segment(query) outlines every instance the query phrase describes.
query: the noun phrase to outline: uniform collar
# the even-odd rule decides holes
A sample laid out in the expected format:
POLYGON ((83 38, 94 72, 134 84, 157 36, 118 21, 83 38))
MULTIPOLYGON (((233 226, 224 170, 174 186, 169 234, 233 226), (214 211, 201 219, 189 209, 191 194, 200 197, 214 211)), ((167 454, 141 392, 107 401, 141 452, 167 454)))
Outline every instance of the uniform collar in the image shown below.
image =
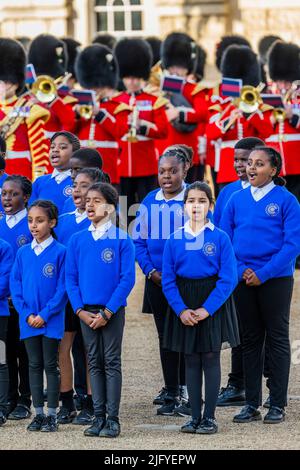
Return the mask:
POLYGON ((111 227, 112 225, 111 221, 108 221, 108 222, 98 227, 95 227, 92 223, 89 227, 88 230, 91 232, 94 239, 96 241, 102 237, 111 227))
POLYGON ((260 200, 265 196, 276 186, 272 180, 270 183, 262 187, 255 187, 251 186, 251 193, 253 197, 256 202, 260 200))
POLYGON ((6 215, 6 222, 9 228, 13 228, 16 225, 23 219, 27 216, 27 210, 26 208, 20 211, 15 214, 11 215, 6 215))
POLYGON ((59 171, 55 168, 52 173, 51 176, 52 179, 53 177, 58 184, 59 184, 69 177, 70 175, 71 177, 71 170, 69 169, 70 170, 59 171))
POLYGON ((170 199, 166 199, 162 190, 161 188, 155 195, 155 200, 159 201, 163 201, 167 202, 172 201, 183 201, 186 188, 186 184, 184 182, 182 191, 174 197, 170 199))
POLYGON ((241 181, 241 185, 243 189, 245 189, 250 186, 250 185, 249 181, 241 181))
POLYGON ((71 213, 75 215, 76 223, 78 224, 80 223, 87 218, 87 214, 85 210, 83 213, 80 213, 77 208, 76 209, 74 212, 71 213))
POLYGON ((53 236, 51 234, 47 239, 40 243, 37 242, 36 239, 33 239, 32 243, 31 241, 31 247, 34 251, 37 256, 39 256, 47 247, 51 245, 54 240, 53 236))
POLYGON ((185 224, 184 226, 184 230, 187 234, 188 233, 194 237, 196 237, 206 229, 213 231, 215 227, 213 223, 210 221, 205 224, 198 232, 194 232, 192 229, 188 220, 185 224))

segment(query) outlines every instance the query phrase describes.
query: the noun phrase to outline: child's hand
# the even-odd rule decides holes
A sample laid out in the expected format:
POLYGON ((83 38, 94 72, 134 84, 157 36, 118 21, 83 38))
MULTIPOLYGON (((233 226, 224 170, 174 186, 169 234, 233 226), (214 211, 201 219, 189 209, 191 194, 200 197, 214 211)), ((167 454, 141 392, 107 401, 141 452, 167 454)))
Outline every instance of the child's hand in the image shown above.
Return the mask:
POLYGON ((257 276, 255 272, 251 272, 253 273, 247 277, 249 278, 246 281, 246 285, 249 286, 257 286, 261 285, 261 282, 257 276))
POLYGON ((36 315, 32 314, 27 318, 27 322, 29 326, 33 327, 33 323, 35 319, 35 316, 36 315))
POLYGON ((81 310, 78 315, 81 321, 82 320, 87 326, 91 326, 90 325, 96 317, 97 315, 84 310, 81 310))
POLYGON ((187 309, 183 311, 180 316, 180 319, 183 324, 187 326, 193 326, 197 324, 199 320, 198 319, 196 314, 194 310, 190 309, 187 309))
POLYGON ((109 323, 105 320, 103 318, 100 314, 97 314, 96 318, 94 318, 92 322, 89 326, 94 330, 95 330, 102 327, 106 326, 107 323, 109 323))
POLYGON ((156 271, 154 271, 151 276, 151 280, 157 285, 161 287, 162 275, 160 272, 156 271))
POLYGON ((251 268, 247 268, 244 272, 243 274, 243 278, 246 282, 247 280, 249 277, 249 276, 253 274, 254 272, 251 268))
POLYGON ((209 317, 210 316, 206 309, 202 308, 199 308, 195 310, 196 318, 198 318, 200 322, 201 321, 209 317))
POLYGON ((31 326, 35 328, 39 328, 43 327, 45 323, 43 319, 43 318, 38 315, 35 315, 31 326))

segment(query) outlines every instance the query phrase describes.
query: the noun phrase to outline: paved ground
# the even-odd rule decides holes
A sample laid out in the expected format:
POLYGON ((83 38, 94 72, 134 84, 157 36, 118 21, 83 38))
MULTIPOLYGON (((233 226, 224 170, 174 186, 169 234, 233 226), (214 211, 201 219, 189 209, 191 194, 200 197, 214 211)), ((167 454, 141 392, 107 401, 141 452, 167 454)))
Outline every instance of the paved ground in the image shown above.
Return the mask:
MULTIPOLYGON (((178 432, 179 426, 185 422, 185 418, 163 417, 156 416, 156 408, 151 404, 154 395, 158 392, 162 384, 161 370, 159 364, 156 334, 151 316, 140 313, 143 284, 142 276, 139 271, 137 285, 130 298, 125 333, 123 361, 124 381, 121 414, 122 434, 118 439, 110 440, 93 439, 84 437, 82 428, 70 425, 60 427, 59 432, 50 435, 26 433, 26 423, 8 422, 0 431, 0 449, 103 449, 108 450, 135 449, 153 449, 157 450, 174 449, 300 449, 300 298, 300 272, 297 273, 293 301, 291 325, 291 337, 294 350, 289 392, 291 397, 287 411, 287 420, 279 425, 265 425, 260 422, 244 425, 232 423, 232 416, 236 412, 235 408, 217 410, 217 416, 219 427, 219 433, 212 436, 190 436, 178 432), (297 355, 296 345, 299 351, 297 355)), ((223 384, 225 384, 229 366, 230 351, 222 352, 223 374, 223 384)))

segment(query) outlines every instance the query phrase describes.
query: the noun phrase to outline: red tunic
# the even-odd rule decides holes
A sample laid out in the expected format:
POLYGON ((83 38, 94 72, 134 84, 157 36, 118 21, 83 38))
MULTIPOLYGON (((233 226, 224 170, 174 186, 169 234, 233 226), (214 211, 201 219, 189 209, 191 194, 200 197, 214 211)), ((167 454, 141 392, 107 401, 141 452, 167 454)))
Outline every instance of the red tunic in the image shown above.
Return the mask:
POLYGON ((282 167, 282 175, 300 175, 300 119, 298 119, 298 122, 295 127, 290 124, 289 120, 286 119, 283 123, 277 123, 275 129, 272 134, 266 140, 267 144, 273 147, 281 153, 282 158, 283 162, 282 167))
POLYGON ((119 177, 138 177, 156 175, 157 171, 158 152, 155 147, 155 139, 163 139, 167 137, 168 130, 165 109, 166 100, 148 93, 142 91, 133 95, 126 92, 122 92, 114 98, 119 102, 123 104, 124 109, 131 110, 136 105, 138 109, 138 118, 142 121, 140 130, 137 135, 137 142, 129 142, 125 133, 121 138, 120 143, 121 150, 119 172, 119 177))

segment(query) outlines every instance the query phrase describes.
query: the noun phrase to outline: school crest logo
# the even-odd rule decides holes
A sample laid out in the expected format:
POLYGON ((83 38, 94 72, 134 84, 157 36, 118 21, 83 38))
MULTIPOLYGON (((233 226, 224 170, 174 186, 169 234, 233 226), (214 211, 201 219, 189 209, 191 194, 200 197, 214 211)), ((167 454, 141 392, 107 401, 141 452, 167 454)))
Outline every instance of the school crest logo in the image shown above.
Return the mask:
POLYGON ((279 211, 280 210, 278 205, 275 203, 271 203, 267 205, 265 211, 267 214, 268 215, 273 217, 278 215, 279 211))
POLYGON ((67 197, 73 196, 72 195, 72 186, 68 185, 70 186, 66 186, 63 191, 63 194, 67 197))
POLYGON ((20 234, 16 241, 19 248, 20 247, 21 247, 25 245, 30 241, 27 237, 27 236, 22 234, 21 236, 20 234))
POLYGON ((112 263, 115 257, 115 253, 114 250, 110 248, 107 248, 103 250, 101 254, 101 259, 106 263, 112 263))
POLYGON ((211 242, 206 242, 208 243, 205 243, 202 249, 205 255, 208 256, 214 256, 216 253, 216 246, 215 244, 211 242))
POLYGON ((51 263, 47 263, 43 268, 43 275, 48 278, 53 278, 53 277, 55 273, 55 266, 51 263))
POLYGON ((184 211, 183 208, 178 208, 176 211, 176 213, 178 217, 182 217, 184 215, 184 211))

